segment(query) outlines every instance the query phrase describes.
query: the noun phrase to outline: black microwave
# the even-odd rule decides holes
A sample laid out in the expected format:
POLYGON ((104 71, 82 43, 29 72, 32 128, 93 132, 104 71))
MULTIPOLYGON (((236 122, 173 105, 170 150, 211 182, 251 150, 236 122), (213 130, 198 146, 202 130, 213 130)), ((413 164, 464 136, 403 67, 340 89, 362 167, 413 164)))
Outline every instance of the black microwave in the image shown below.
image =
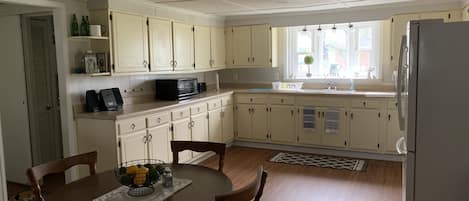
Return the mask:
POLYGON ((181 78, 179 79, 159 79, 155 81, 156 98, 162 100, 185 100, 193 97, 199 94, 198 87, 198 83, 197 78, 181 78))

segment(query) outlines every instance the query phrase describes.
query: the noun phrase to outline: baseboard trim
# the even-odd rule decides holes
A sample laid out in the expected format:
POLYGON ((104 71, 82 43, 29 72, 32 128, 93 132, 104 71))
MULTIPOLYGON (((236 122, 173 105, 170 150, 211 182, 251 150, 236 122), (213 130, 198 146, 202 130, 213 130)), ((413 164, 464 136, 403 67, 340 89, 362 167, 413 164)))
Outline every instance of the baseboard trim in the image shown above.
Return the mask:
POLYGON ((355 158, 365 159, 380 160, 388 161, 401 162, 406 158, 400 155, 384 154, 378 153, 370 153, 354 151, 346 150, 337 150, 317 148, 300 146, 294 146, 273 144, 257 142, 239 141, 237 140, 233 142, 233 145, 238 146, 244 147, 266 149, 284 151, 305 153, 336 156, 355 158))

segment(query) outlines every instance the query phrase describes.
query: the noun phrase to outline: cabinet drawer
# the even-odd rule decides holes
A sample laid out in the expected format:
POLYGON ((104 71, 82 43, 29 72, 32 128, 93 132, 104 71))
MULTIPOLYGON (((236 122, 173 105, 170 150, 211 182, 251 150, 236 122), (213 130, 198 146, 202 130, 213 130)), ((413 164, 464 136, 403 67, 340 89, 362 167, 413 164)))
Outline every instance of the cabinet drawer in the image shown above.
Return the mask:
POLYGON ((231 96, 225 96, 227 97, 222 97, 222 106, 228 106, 233 104, 233 97, 231 96))
POLYGON ((146 129, 146 125, 145 118, 137 118, 133 119, 125 120, 118 121, 118 130, 120 135, 129 133, 137 131, 146 129))
POLYGON ((183 119, 184 118, 188 118, 190 115, 190 109, 188 108, 181 108, 183 109, 178 109, 171 112, 173 122, 175 120, 183 119))
POLYGON ((271 96, 269 99, 269 100, 271 104, 280 105, 294 105, 294 99, 293 97, 281 96, 271 96))
POLYGON ((352 103, 352 107, 355 108, 379 108, 383 105, 381 101, 377 101, 361 100, 353 100, 352 103))
POLYGON ((398 105, 397 100, 392 100, 394 101, 388 101, 387 107, 389 108, 387 109, 397 109, 398 105))
POLYGON ((237 103, 247 103, 262 104, 266 103, 267 98, 265 97, 267 96, 259 95, 241 95, 237 96, 237 103))
POLYGON ((207 111, 207 107, 206 104, 197 104, 199 105, 192 106, 190 109, 191 116, 192 115, 194 115, 206 112, 207 111))
POLYGON ((169 113, 159 113, 161 114, 157 114, 150 116, 147 117, 147 127, 150 128, 158 126, 164 124, 169 123, 170 119, 170 117, 169 113))
POLYGON ((216 99, 216 100, 209 101, 207 102, 208 108, 208 110, 213 110, 217 109, 221 107, 221 101, 220 99, 216 99))

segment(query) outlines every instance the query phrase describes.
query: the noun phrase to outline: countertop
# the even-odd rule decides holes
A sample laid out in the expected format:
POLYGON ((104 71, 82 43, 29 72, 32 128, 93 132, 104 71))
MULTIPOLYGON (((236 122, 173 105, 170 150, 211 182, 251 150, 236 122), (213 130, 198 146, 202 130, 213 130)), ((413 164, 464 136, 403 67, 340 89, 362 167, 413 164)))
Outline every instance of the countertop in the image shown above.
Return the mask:
POLYGON ((192 99, 183 101, 157 101, 146 103, 124 105, 123 109, 118 111, 108 111, 92 113, 81 111, 75 113, 75 119, 87 119, 110 120, 118 120, 151 114, 172 109, 183 106, 205 101, 209 99, 220 97, 236 93, 265 94, 279 94, 310 95, 333 96, 347 96, 371 98, 391 98, 395 97, 396 92, 375 92, 361 91, 339 90, 326 90, 308 89, 292 91, 288 90, 276 90, 260 88, 256 88, 254 89, 223 89, 219 91, 210 91, 202 93, 192 99))

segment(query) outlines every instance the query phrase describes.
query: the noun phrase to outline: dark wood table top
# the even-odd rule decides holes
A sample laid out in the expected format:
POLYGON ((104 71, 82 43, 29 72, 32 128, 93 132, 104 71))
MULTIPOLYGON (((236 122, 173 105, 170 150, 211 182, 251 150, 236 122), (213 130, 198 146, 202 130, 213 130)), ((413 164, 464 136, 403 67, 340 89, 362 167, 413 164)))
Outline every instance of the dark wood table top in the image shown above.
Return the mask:
MULTIPOLYGON (((171 165, 174 177, 192 180, 192 183, 166 200, 171 201, 213 201, 216 194, 217 195, 226 193, 232 191, 232 184, 230 179, 224 174, 216 170, 201 166, 185 164, 179 165, 171 165)), ((44 197, 48 201, 90 201, 115 189, 121 186, 116 179, 113 171, 107 171, 72 182, 63 186, 44 197)))

